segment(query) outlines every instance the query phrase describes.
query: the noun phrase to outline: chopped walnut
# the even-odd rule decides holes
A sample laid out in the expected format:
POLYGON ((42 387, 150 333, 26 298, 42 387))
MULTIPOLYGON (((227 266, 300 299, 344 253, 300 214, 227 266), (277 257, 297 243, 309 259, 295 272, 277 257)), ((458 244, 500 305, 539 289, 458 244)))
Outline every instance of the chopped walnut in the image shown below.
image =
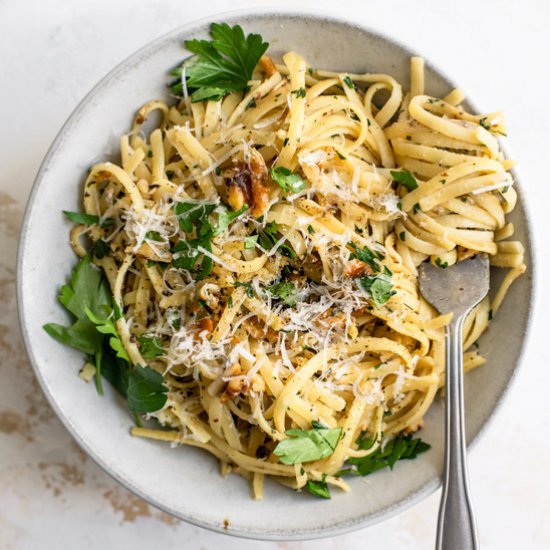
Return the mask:
POLYGON ((262 377, 256 374, 249 380, 243 371, 241 366, 239 363, 235 363, 224 372, 223 377, 231 379, 227 382, 226 389, 220 398, 223 403, 227 402, 229 399, 233 399, 241 394, 247 395, 250 390, 260 392, 265 390, 265 383, 262 377))
POLYGON ((273 344, 277 341, 278 337, 276 331, 269 327, 266 327, 262 321, 256 317, 251 317, 253 318, 248 319, 243 323, 243 327, 245 328, 249 335, 257 340, 261 340, 266 339, 269 343, 273 344))
POLYGON ((266 184, 267 176, 267 168, 262 156, 256 150, 251 150, 251 157, 249 165, 245 163, 238 163, 225 178, 225 183, 227 187, 227 201, 233 210, 239 210, 244 204, 248 204, 251 208, 251 214, 255 217, 261 216, 266 210, 269 203, 269 190, 266 184))
POLYGON ((342 311, 335 311, 332 309, 327 309, 319 318, 323 323, 332 326, 343 328, 346 322, 346 318, 342 311))
POLYGON ((197 329, 195 336, 197 339, 201 333, 206 332, 208 336, 213 332, 214 326, 212 318, 207 317, 197 321, 196 325, 197 329))
POLYGON ((352 278, 358 277, 362 275, 367 271, 369 266, 364 262, 355 258, 348 263, 343 272, 344 276, 352 278))

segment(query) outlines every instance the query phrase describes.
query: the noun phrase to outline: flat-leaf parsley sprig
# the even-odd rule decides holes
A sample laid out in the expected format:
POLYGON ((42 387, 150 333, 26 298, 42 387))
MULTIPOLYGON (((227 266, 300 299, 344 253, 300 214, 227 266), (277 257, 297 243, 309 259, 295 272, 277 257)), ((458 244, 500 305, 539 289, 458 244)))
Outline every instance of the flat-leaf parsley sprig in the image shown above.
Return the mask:
POLYGON ((219 100, 229 93, 246 89, 258 62, 269 46, 259 34, 249 34, 245 37, 243 30, 238 24, 232 27, 225 23, 213 23, 210 28, 211 40, 185 40, 185 46, 194 55, 185 61, 181 66, 170 73, 179 78, 170 85, 172 93, 183 97, 184 93, 182 80, 185 80, 186 87, 191 94, 191 102, 197 102, 207 100, 219 100))
MULTIPOLYGON (((148 366, 137 365, 133 366, 116 329, 115 320, 122 315, 120 308, 114 301, 102 270, 93 264, 90 252, 78 262, 72 274, 70 283, 62 286, 59 293, 59 301, 73 317, 72 325, 66 326, 50 322, 43 327, 48 334, 60 342, 84 352, 95 366, 95 380, 98 393, 103 394, 101 376, 105 377, 127 400, 129 410, 134 413, 149 413, 161 409, 166 404, 168 388, 164 385, 162 375, 148 366)), ((144 354, 145 358, 162 354, 161 342, 156 339, 154 354, 149 346, 144 354)))

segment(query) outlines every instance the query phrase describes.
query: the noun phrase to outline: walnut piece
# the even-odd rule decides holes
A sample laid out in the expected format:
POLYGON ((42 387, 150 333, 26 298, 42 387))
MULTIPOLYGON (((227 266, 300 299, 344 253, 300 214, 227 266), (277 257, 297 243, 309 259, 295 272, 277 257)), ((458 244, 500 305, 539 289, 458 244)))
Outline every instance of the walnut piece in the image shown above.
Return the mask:
POLYGON ((255 217, 261 216, 266 210, 269 203, 269 189, 266 184, 267 178, 267 169, 263 157, 256 151, 251 148, 251 158, 249 163, 237 163, 225 178, 225 183, 227 187, 227 201, 233 210, 237 211, 245 204, 249 205, 251 209, 251 214, 255 217))

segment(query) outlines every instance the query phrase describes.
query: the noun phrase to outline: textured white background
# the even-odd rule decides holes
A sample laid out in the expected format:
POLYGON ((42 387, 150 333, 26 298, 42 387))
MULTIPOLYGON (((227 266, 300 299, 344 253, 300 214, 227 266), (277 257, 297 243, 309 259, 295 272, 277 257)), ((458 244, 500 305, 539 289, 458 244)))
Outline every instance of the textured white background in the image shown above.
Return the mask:
MULTIPOLYGON (((324 541, 292 543, 261 543, 225 537, 179 522, 155 510, 116 485, 76 448, 41 396, 24 355, 17 330, 13 289, 14 259, 19 219, 38 166, 55 134, 80 99, 107 71, 143 44, 188 21, 230 9, 276 3, 252 2, 165 0, 153 2, 98 0, 71 2, 60 0, 0 0, 0 509, 0 549, 123 549, 128 548, 253 549, 424 549, 433 547, 439 494, 434 495, 408 511, 371 528, 324 541)), ((331 10, 400 40, 445 69, 484 110, 505 109, 508 118, 509 146, 520 163, 520 173, 533 218, 539 253, 539 282, 548 264, 548 170, 550 111, 547 98, 550 85, 550 4, 547 0, 423 1, 416 0, 330 1, 280 1, 278 5, 331 10)), ((550 293, 540 284, 533 334, 522 368, 498 416, 470 455, 470 474, 483 549, 550 548, 549 403, 550 359, 545 311, 550 308, 550 293)))

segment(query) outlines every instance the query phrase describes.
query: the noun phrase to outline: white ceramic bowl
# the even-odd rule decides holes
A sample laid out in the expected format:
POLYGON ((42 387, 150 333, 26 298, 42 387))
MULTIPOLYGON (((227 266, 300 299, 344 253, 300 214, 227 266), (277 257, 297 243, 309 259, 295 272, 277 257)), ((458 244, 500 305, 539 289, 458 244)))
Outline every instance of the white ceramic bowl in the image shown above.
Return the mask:
MULTIPOLYGON (((117 151, 114 137, 128 131, 135 110, 150 98, 166 97, 167 70, 187 56, 181 45, 186 38, 207 37, 210 20, 187 25, 144 47, 108 74, 78 106, 56 138, 41 167, 28 204, 20 242, 18 270, 18 297, 22 330, 35 372, 49 401, 77 442, 105 471, 136 494, 169 513, 200 526, 245 537, 271 539, 301 539, 334 535, 377 522, 421 500, 439 487, 443 452, 443 406, 436 402, 429 413, 421 437, 432 444, 432 450, 413 461, 400 462, 393 471, 381 471, 364 479, 352 479, 350 495, 334 490, 332 500, 327 501, 267 483, 263 502, 252 501, 248 483, 238 476, 220 477, 217 461, 204 452, 188 447, 178 448, 128 436, 132 422, 122 403, 107 383, 105 397, 98 397, 93 386, 84 384, 77 374, 83 360, 82 354, 51 339, 41 328, 47 321, 65 322, 67 317, 57 301, 58 289, 76 262, 68 241, 69 224, 61 214, 62 209, 79 210, 85 169, 95 160, 117 151)), ((370 30, 327 16, 263 11, 221 15, 214 20, 241 24, 245 31, 260 33, 270 44, 269 54, 276 56, 295 48, 315 66, 337 70, 385 72, 407 85, 410 50, 370 30)), ((533 284, 531 268, 513 287, 491 328, 481 341, 481 351, 488 353, 488 363, 467 376, 465 385, 468 441, 475 439, 499 403, 518 364, 530 316, 533 284)), ((527 263, 532 266, 528 223, 521 195, 513 216, 518 238, 525 244, 527 263)), ((426 86, 429 93, 442 96, 453 87, 442 72, 427 63, 426 86)))

